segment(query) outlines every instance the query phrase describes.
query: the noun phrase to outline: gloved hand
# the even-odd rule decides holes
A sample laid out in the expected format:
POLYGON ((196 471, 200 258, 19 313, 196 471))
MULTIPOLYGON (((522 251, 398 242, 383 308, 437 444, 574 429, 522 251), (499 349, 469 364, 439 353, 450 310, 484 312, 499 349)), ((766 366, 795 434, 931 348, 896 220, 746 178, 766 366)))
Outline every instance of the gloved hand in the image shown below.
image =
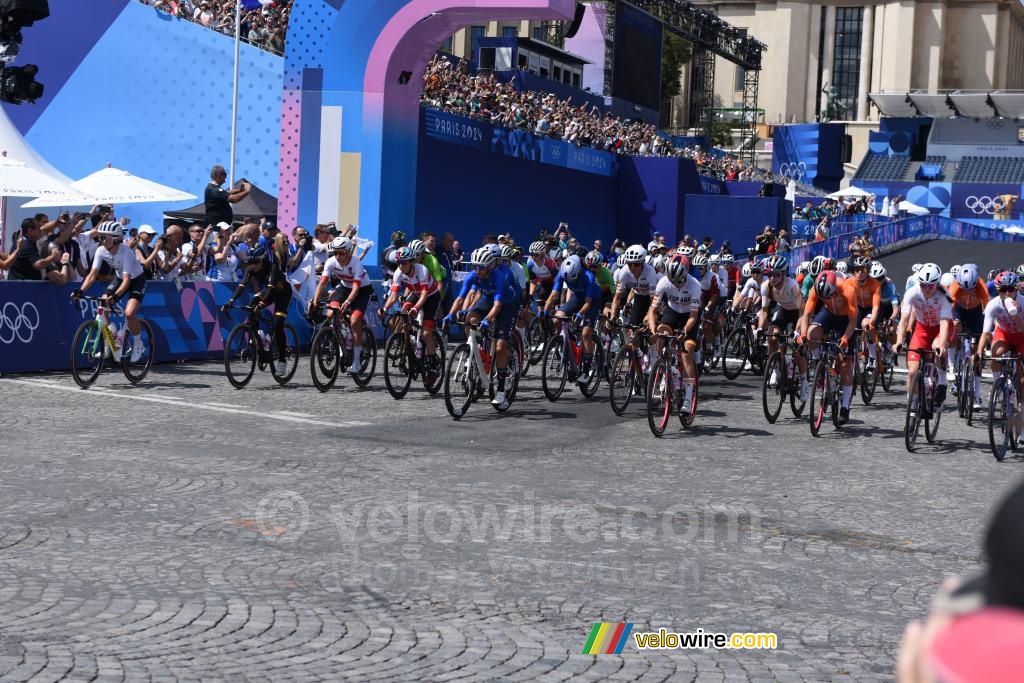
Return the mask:
POLYGON ((445 326, 451 325, 454 321, 454 317, 453 314, 449 313, 442 320, 442 325, 445 326))
POLYGON ((580 313, 576 313, 573 317, 574 324, 578 326, 582 326, 584 322, 584 316, 580 313))
POLYGON ((455 317, 458 322, 462 322, 465 321, 468 314, 466 310, 462 309, 456 313, 455 317))
POLYGON ((480 322, 480 330, 486 333, 490 330, 491 324, 490 320, 484 317, 480 322))
POLYGON ((120 298, 120 296, 114 293, 110 293, 106 295, 107 305, 112 306, 116 305, 120 298))
POLYGON ((70 297, 71 301, 78 301, 83 297, 83 292, 80 288, 76 288, 71 292, 70 297))
POLYGON ((848 349, 849 345, 849 341, 845 335, 840 339, 839 343, 839 347, 843 349, 848 349))

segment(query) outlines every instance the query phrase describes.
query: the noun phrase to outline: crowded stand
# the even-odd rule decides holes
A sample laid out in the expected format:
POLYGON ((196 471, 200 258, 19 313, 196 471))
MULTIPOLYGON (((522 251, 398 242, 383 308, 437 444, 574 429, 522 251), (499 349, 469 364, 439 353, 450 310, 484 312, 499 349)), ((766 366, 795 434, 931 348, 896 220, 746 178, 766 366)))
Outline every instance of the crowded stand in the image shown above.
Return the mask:
MULTIPOLYGON (((281 56, 284 52, 288 21, 291 10, 292 0, 242 0, 242 7, 240 36, 243 41, 281 56)), ((142 3, 174 16, 231 36, 235 35, 235 0, 137 0, 142 3)))

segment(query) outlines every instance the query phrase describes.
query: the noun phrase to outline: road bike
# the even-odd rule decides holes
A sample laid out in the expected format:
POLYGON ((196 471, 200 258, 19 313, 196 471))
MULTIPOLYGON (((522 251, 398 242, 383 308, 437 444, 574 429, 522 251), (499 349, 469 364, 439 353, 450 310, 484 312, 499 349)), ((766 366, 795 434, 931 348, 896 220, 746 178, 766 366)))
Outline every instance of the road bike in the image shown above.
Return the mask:
POLYGON ((124 309, 116 305, 112 307, 104 305, 104 298, 83 296, 81 300, 99 302, 96 318, 82 322, 74 335, 70 355, 70 366, 73 379, 83 390, 92 385, 99 376, 107 360, 119 363, 126 378, 133 384, 138 384, 146 377, 152 365, 155 349, 153 329, 147 320, 140 320, 141 329, 139 337, 144 348, 142 355, 137 361, 131 361, 137 341, 125 327, 118 329, 110 323, 110 312, 122 317, 124 309))
POLYGON ((857 340, 855 358, 856 363, 854 371, 854 390, 859 392, 864 405, 869 405, 874 397, 879 379, 876 361, 874 363, 869 348, 874 347, 875 342, 869 340, 869 334, 867 330, 857 329, 858 336, 857 340))
POLYGON ((957 340, 957 352, 954 364, 954 380, 951 390, 957 397, 958 413, 960 417, 964 418, 968 426, 973 425, 974 405, 977 398, 975 392, 975 378, 981 376, 981 360, 973 353, 979 339, 974 335, 960 333, 957 340))
POLYGON ((625 325, 613 323, 619 331, 628 329, 631 333, 629 339, 617 352, 612 362, 608 380, 611 406, 616 415, 624 414, 633 396, 645 398, 646 392, 647 376, 649 372, 649 348, 647 327, 640 325, 625 325))
MULTIPOLYGON (((312 380, 317 389, 322 392, 328 392, 336 381, 342 368, 350 367, 353 360, 354 335, 351 325, 351 310, 343 314, 336 312, 330 319, 322 321, 312 338, 310 352, 310 367, 312 380)), ((358 387, 365 387, 370 383, 375 371, 377 360, 376 340, 368 322, 364 317, 359 372, 350 376, 358 387)), ((326 311, 328 304, 320 303, 320 311, 326 311)))
POLYGON ((935 363, 934 351, 921 349, 915 351, 921 356, 918 370, 908 391, 904 435, 907 452, 915 452, 921 422, 924 422, 927 443, 934 443, 942 413, 942 405, 934 403, 934 394, 937 386, 940 371, 935 363))
POLYGON ((234 326, 227 338, 224 350, 224 362, 226 375, 231 385, 237 389, 242 389, 251 381, 257 365, 262 372, 269 366, 273 377, 279 385, 287 384, 295 374, 298 365, 299 353, 299 339, 295 328, 289 323, 284 324, 285 345, 284 356, 280 358, 277 341, 277 332, 271 319, 262 316, 259 307, 252 305, 242 307, 236 304, 231 307, 246 311, 246 320, 234 326), (271 329, 269 334, 261 328, 261 323, 265 324, 271 329))
POLYGON ((1008 354, 991 360, 1001 363, 1001 369, 995 374, 988 410, 988 431, 991 450, 997 461, 1003 461, 1008 452, 1017 448, 1021 430, 1019 425, 1021 408, 1019 404, 1019 382, 1024 373, 1021 366, 1021 357, 1008 354))
MULTIPOLYGON (((563 319, 561 327, 561 331, 549 339, 546 346, 541 370, 543 392, 549 401, 556 401, 562 395, 567 381, 576 382, 583 372, 583 344, 582 335, 576 324, 571 319, 563 319)), ((599 388, 605 363, 604 358, 604 348, 594 339, 594 353, 589 367, 590 374, 586 383, 579 386, 582 395, 587 398, 593 397, 599 388)))
MULTIPOLYGON (((471 404, 482 396, 486 390, 490 398, 494 398, 497 388, 497 365, 493 357, 495 339, 489 338, 482 344, 479 324, 461 323, 466 328, 466 341, 456 347, 449 359, 443 383, 445 404, 450 415, 455 419, 463 417, 471 404)), ((508 375, 506 379, 507 400, 503 405, 492 405, 497 412, 504 412, 511 406, 516 394, 520 376, 519 359, 515 353, 509 352, 508 357, 508 375)))
POLYGON ((439 331, 435 329, 431 331, 435 350, 433 354, 426 354, 423 336, 425 332, 422 326, 422 310, 415 319, 403 310, 400 315, 395 331, 389 338, 385 347, 384 360, 384 376, 386 387, 393 398, 400 399, 406 395, 414 378, 421 378, 425 389, 432 396, 442 389, 445 355, 445 342, 439 331))
POLYGON ((809 420, 811 435, 818 436, 826 414, 830 413, 835 427, 839 428, 842 424, 840 415, 841 395, 841 384, 840 363, 842 351, 833 338, 818 343, 819 356, 814 363, 810 393, 809 420))
POLYGON ((540 311, 527 327, 527 339, 529 350, 529 361, 531 365, 535 365, 542 360, 548 340, 556 334, 555 328, 551 316, 543 311, 540 311))
MULTIPOLYGON (((805 402, 800 395, 801 379, 807 380, 805 375, 802 379, 794 360, 789 351, 790 336, 783 333, 770 333, 767 338, 777 338, 779 348, 768 357, 762 382, 762 401, 764 414, 769 423, 775 423, 788 396, 793 416, 799 418, 803 413, 805 402)), ((802 353, 802 347, 798 347, 796 353, 802 353)))
POLYGON ((662 339, 662 351, 651 370, 646 389, 647 416, 650 429, 656 437, 660 437, 665 433, 674 405, 683 429, 688 429, 693 424, 699 401, 700 372, 696 372, 693 379, 687 378, 682 362, 683 354, 687 353, 683 335, 663 333, 656 335, 662 339), (692 390, 690 400, 686 402, 684 387, 687 382, 692 382, 692 390))
POLYGON ((756 337, 753 330, 754 315, 744 311, 739 314, 731 332, 726 339, 722 354, 722 363, 723 375, 730 380, 735 380, 750 363, 751 370, 759 374, 763 371, 766 354, 766 346, 763 341, 756 337))

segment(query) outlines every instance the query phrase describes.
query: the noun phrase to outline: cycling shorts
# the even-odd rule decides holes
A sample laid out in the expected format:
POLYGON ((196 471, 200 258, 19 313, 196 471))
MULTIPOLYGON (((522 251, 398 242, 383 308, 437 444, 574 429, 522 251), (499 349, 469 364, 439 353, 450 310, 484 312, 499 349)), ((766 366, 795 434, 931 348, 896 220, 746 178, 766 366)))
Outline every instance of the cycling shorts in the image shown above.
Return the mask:
MULTIPOLYGON (((582 308, 584 301, 574 295, 569 301, 558 307, 558 310, 572 318, 577 312, 582 308)), ((591 302, 590 306, 584 317, 584 327, 594 327, 598 316, 601 310, 600 302, 595 300, 591 302)))
MULTIPOLYGON (((845 334, 849 321, 848 316, 839 316, 832 313, 828 308, 823 306, 814 317, 811 324, 820 326, 826 333, 831 332, 839 336, 845 334)), ((854 340, 850 339, 847 354, 851 353, 852 349, 855 347, 854 340)))
POLYGON ((635 295, 632 301, 629 316, 629 324, 634 326, 643 324, 651 305, 652 296, 641 296, 635 295))
POLYGON ((997 326, 993 335, 993 345, 997 342, 1003 342, 1009 347, 1009 352, 1024 356, 1024 333, 1014 333, 1006 332, 1001 328, 997 326))
POLYGON ((787 310, 776 304, 773 308, 770 314, 769 321, 770 325, 779 328, 783 333, 788 332, 794 329, 801 316, 800 309, 787 310))
POLYGON ((961 328, 964 333, 975 336, 981 336, 984 324, 984 307, 978 306, 972 309, 966 309, 959 306, 953 306, 953 319, 961 321, 961 328))
POLYGON ((877 325, 889 319, 893 313, 893 305, 891 301, 884 301, 880 303, 879 310, 878 320, 874 321, 877 325))
MULTIPOLYGON (((360 287, 358 292, 349 309, 365 312, 372 293, 372 287, 364 285, 360 287)), ((336 303, 340 304, 348 299, 352 292, 352 288, 341 286, 337 286, 330 294, 328 300, 331 304, 336 303)))
MULTIPOLYGON (((932 344, 939 334, 940 330, 939 326, 931 327, 921 324, 919 320, 908 347, 908 360, 913 361, 920 361, 920 354, 916 351, 917 349, 926 350, 931 349, 932 344)), ((950 333, 952 333, 952 326, 950 326, 950 333)))
MULTIPOLYGON (((123 299, 133 299, 137 300, 141 303, 144 297, 147 280, 145 273, 133 278, 131 278, 127 288, 122 296, 123 299)), ((116 279, 111 282, 106 291, 107 296, 113 295, 120 286, 122 280, 116 279)))
MULTIPOLYGON (((660 324, 669 326, 675 331, 679 332, 683 331, 691 315, 691 312, 681 313, 676 311, 666 305, 661 311, 660 320, 660 324)), ((696 341, 699 325, 694 325, 686 334, 685 339, 696 341)))

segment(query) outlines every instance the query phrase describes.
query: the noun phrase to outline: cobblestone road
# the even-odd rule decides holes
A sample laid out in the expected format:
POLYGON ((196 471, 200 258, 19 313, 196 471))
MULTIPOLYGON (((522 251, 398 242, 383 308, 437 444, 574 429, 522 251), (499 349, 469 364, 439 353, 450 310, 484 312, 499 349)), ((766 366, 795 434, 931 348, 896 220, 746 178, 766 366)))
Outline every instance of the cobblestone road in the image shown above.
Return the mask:
POLYGON ((718 374, 707 381, 696 428, 654 440, 639 409, 617 419, 605 401, 586 402, 576 394, 551 405, 530 380, 506 417, 479 403, 460 424, 448 419, 442 402, 414 389, 404 401, 392 401, 380 382, 361 392, 344 380, 328 395, 313 390, 303 365, 294 385, 278 388, 265 372, 241 393, 230 388, 216 363, 157 367, 145 385, 133 388, 111 373, 85 393, 60 374, 0 378, 4 419, 0 463, 0 680, 327 679, 455 680, 876 680, 890 677, 900 632, 908 619, 924 615, 943 577, 977 569, 983 525, 993 503, 1024 471, 1020 458, 997 464, 984 448, 985 432, 946 415, 937 445, 912 456, 904 452, 897 396, 880 397, 868 408, 856 401, 851 423, 839 433, 827 424, 820 440, 786 413, 774 427, 765 423, 751 376, 727 386, 718 374), (619 656, 580 655, 593 622, 635 621, 637 630, 776 632, 777 651, 640 651, 630 642, 619 656))

